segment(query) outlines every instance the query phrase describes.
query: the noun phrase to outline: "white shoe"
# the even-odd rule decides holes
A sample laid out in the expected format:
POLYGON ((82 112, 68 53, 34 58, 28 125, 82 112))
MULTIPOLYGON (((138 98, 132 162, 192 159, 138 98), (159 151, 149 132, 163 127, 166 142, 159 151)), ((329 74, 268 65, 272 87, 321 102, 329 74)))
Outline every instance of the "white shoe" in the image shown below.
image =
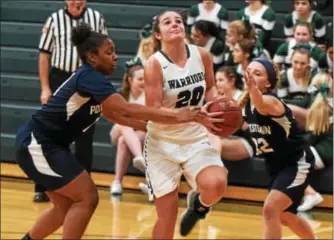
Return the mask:
POLYGON ((150 200, 149 193, 149 189, 147 184, 143 183, 139 183, 139 187, 142 192, 147 195, 150 202, 154 201, 152 200, 150 200))
POLYGON ((304 196, 304 200, 302 204, 296 209, 299 211, 307 211, 311 209, 315 206, 322 202, 324 200, 322 196, 318 193, 314 194, 312 194, 306 195, 304 196))
POLYGON ((146 168, 145 165, 145 161, 143 157, 141 156, 137 156, 139 157, 135 157, 133 160, 133 165, 136 169, 140 170, 140 171, 145 173, 146 168))
POLYGON ((119 180, 114 180, 111 186, 110 185, 110 190, 111 194, 118 195, 122 194, 122 189, 123 191, 121 183, 119 180))

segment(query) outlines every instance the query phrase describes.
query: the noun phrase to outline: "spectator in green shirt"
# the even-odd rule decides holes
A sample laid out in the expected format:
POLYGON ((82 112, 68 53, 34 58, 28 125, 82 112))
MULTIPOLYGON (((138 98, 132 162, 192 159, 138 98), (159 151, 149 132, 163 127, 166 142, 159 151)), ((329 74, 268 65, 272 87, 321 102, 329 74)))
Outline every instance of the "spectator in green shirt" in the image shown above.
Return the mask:
POLYGON ((301 20, 305 21, 311 24, 315 41, 319 44, 323 44, 325 40, 326 32, 326 24, 322 16, 316 11, 312 10, 312 0, 294 0, 294 11, 290 13, 285 16, 284 25, 284 33, 287 38, 293 38, 293 28, 296 23, 301 20))
POLYGON ((272 8, 267 5, 265 0, 247 0, 248 6, 238 11, 237 15, 237 19, 243 20, 247 17, 249 19, 251 24, 253 24, 256 30, 257 37, 265 48, 268 46, 271 36, 273 30, 275 25, 275 17, 276 19, 275 13, 272 8))

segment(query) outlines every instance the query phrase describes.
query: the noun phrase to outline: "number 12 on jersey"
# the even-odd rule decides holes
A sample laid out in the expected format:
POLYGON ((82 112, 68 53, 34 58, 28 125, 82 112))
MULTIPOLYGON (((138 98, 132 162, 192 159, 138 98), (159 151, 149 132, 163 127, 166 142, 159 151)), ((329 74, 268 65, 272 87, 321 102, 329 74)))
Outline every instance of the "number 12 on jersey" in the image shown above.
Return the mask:
POLYGON ((203 86, 199 86, 195 88, 192 91, 188 90, 183 91, 178 94, 178 100, 175 106, 177 108, 185 107, 190 105, 191 106, 197 106, 201 100, 204 92, 204 88, 203 86))
POLYGON ((268 142, 263 138, 252 138, 253 141, 256 147, 256 155, 260 155, 264 153, 267 153, 275 151, 271 148, 270 147, 268 142))

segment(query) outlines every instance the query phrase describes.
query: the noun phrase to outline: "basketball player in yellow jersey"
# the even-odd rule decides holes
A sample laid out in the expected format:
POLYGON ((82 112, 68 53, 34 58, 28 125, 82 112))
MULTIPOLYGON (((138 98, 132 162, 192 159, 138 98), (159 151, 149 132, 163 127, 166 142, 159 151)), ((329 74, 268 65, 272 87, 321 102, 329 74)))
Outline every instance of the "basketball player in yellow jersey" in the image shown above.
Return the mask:
MULTIPOLYGON (((211 206, 219 201, 222 197, 227 185, 227 172, 220 158, 220 154, 211 147, 207 135, 206 127, 210 131, 215 131, 216 129, 211 122, 205 121, 198 123, 193 122, 170 125, 150 121, 147 126, 148 130, 144 148, 144 155, 146 167, 146 175, 151 197, 154 197, 157 214, 157 218, 153 232, 153 239, 169 239, 173 238, 178 209, 178 187, 182 173, 194 190, 188 193, 188 206, 182 217, 180 229, 181 235, 185 236, 189 233, 199 219, 204 219, 211 206)), ((184 43, 185 33, 184 26, 180 14, 174 11, 165 11, 157 16, 153 28, 153 34, 159 50, 150 57, 145 67, 145 90, 146 104, 160 109, 170 109, 188 106, 202 106, 204 100, 211 101, 219 95, 215 85, 212 60, 208 52, 203 49, 193 45, 188 45, 184 43)), ((202 110, 206 113, 207 105, 202 110)))

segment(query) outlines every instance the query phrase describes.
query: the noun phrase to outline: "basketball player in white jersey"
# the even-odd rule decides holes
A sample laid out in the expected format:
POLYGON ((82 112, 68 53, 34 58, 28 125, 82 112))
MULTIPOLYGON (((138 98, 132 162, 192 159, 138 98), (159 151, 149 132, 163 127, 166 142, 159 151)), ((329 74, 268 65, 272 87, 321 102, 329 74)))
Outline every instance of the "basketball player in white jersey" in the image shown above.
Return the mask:
MULTIPOLYGON (((152 235, 153 239, 169 239, 173 238, 178 209, 178 187, 181 175, 184 175, 194 191, 188 193, 187 210, 182 216, 180 229, 181 235, 185 236, 189 233, 199 219, 203 219, 209 211, 211 206, 219 201, 222 197, 227 185, 227 172, 220 158, 220 154, 211 147, 207 135, 206 126, 209 131, 216 129, 211 122, 201 122, 202 126, 196 122, 176 124, 177 125, 162 124, 150 121, 147 126, 148 130, 144 148, 144 157, 147 170, 146 174, 151 196, 156 206, 157 218, 152 235)), ((153 34, 159 50, 151 56, 145 66, 145 90, 146 104, 160 109, 171 109, 186 106, 202 106, 204 101, 211 101, 219 95, 215 85, 212 60, 208 52, 194 45, 186 45, 184 41, 185 35, 184 26, 180 14, 174 11, 165 11, 157 16, 153 29, 153 34)), ((208 104, 202 110, 206 111, 208 104)))

